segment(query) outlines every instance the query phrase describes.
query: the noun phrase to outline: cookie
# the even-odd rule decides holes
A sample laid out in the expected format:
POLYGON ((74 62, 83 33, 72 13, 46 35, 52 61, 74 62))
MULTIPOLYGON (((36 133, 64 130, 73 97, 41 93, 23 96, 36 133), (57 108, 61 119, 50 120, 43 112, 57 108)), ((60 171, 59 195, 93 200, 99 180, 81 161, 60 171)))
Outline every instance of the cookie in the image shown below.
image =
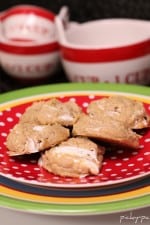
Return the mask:
POLYGON ((117 96, 113 96, 106 98, 105 98, 98 100, 92 101, 89 105, 87 109, 87 112, 89 115, 91 117, 104 120, 108 118, 112 118, 112 119, 117 121, 120 122, 126 126, 130 127, 132 129, 141 129, 150 127, 150 117, 146 111, 142 102, 137 101, 123 96, 119 96, 115 95, 117 96))
POLYGON ((71 177, 77 177, 86 176, 91 174, 96 175, 99 173, 102 163, 104 151, 105 151, 104 148, 99 146, 87 138, 79 137, 75 138, 71 138, 64 142, 46 151, 42 156, 40 161, 43 168, 57 175, 71 177))
POLYGON ((63 103, 55 98, 52 99, 47 101, 42 101, 38 103, 36 103, 30 106, 22 116, 20 119, 20 122, 36 122, 36 123, 45 125, 50 124, 60 124, 67 127, 67 126, 71 126, 76 122, 79 117, 81 113, 81 108, 75 103, 71 101, 65 102, 63 103))
POLYGON ((35 153, 46 149, 56 145, 65 140, 69 137, 69 129, 65 128, 60 125, 40 125, 28 123, 18 123, 11 131, 7 137, 6 144, 9 151, 9 155, 12 156, 27 154, 35 153))
POLYGON ((82 114, 82 115, 79 120, 75 123, 73 127, 72 134, 75 136, 82 136, 96 139, 102 141, 107 142, 107 143, 112 145, 113 144, 120 146, 122 146, 132 148, 138 148, 139 146, 139 140, 140 136, 127 127, 126 128, 123 124, 116 120, 114 120, 108 117, 104 119, 105 120, 95 117, 91 117, 87 115, 82 114))
POLYGON ((45 102, 43 101, 39 101, 41 102, 36 102, 31 105, 32 106, 27 107, 25 111, 21 116, 19 122, 24 123, 33 123, 40 124, 39 120, 38 119, 38 113, 42 107, 45 102))

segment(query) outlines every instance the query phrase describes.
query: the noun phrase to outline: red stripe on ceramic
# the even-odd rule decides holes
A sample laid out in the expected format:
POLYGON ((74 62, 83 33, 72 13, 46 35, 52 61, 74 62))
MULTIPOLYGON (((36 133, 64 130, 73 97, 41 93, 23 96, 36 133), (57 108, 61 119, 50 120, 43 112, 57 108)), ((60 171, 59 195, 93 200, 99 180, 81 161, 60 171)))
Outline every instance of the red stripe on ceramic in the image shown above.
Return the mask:
POLYGON ((17 54, 28 55, 39 54, 48 53, 52 52, 57 51, 59 50, 59 46, 57 42, 52 42, 54 43, 45 44, 41 45, 43 44, 36 46, 38 45, 32 46, 34 45, 30 46, 19 46, 13 45, 2 43, 1 42, 0 47, 1 51, 6 52, 12 54, 17 54))
POLYGON ((83 63, 90 63, 103 62, 111 62, 116 61, 127 60, 144 56, 150 54, 150 39, 147 40, 136 44, 135 44, 122 47, 111 48, 107 49, 108 48, 98 49, 87 49, 73 48, 61 46, 62 57, 67 60, 70 61, 78 62, 83 63))
POLYGON ((43 17, 49 20, 54 21, 55 15, 51 12, 43 8, 35 6, 29 5, 31 6, 23 5, 22 6, 14 7, 10 9, 4 13, 2 14, 1 19, 2 20, 4 20, 10 16, 16 15, 19 14, 28 14, 32 13, 37 15, 41 17, 43 17))

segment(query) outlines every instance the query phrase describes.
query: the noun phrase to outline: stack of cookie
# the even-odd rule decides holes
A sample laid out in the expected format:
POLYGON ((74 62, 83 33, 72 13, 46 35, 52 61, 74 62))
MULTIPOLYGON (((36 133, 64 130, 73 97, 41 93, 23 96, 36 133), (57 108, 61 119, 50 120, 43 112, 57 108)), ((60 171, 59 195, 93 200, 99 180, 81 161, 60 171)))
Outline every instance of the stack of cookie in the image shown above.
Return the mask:
POLYGON ((96 175, 99 173, 102 163, 105 150, 105 144, 111 145, 124 146, 130 148, 138 148, 140 136, 136 131, 145 128, 150 127, 150 118, 141 102, 135 101, 122 96, 114 96, 93 101, 92 101, 87 108, 86 114, 82 111, 81 107, 74 102, 68 101, 63 103, 55 98, 50 100, 37 102, 27 108, 25 112, 21 117, 19 123, 15 125, 9 134, 6 142, 10 156, 24 155, 39 152, 41 152, 40 165, 50 172, 63 176, 77 177, 84 176, 91 174, 96 175))

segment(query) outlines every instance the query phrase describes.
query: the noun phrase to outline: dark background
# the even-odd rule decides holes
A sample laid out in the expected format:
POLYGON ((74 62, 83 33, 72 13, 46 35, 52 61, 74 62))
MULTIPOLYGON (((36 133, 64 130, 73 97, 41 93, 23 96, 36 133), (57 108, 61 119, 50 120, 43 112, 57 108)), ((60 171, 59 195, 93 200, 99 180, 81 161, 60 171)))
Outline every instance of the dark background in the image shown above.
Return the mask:
POLYGON ((150 20, 150 0, 1 0, 0 3, 0 10, 3 10, 15 5, 23 3, 24 4, 34 4, 40 6, 46 7, 47 9, 51 10, 56 13, 58 13, 58 12, 61 7, 61 6, 65 5, 69 6, 70 9, 71 19, 74 20, 81 22, 86 22, 84 21, 102 18, 117 17, 124 17, 137 18, 150 20))
MULTIPOLYGON (((135 18, 139 19, 150 20, 150 0, 81 0, 29 0, 0 0, 0 11, 6 10, 8 8, 15 5, 22 4, 32 4, 44 7, 52 11, 57 14, 62 6, 66 4, 69 8, 70 14, 70 19, 76 21, 80 22, 84 22, 90 20, 98 19, 103 18, 135 18)), ((16 81, 8 76, 1 68, 0 70, 0 93, 15 89, 21 88, 27 85, 21 84, 16 81)), ((69 82, 68 81, 62 69, 60 71, 53 75, 54 76, 45 82, 47 83, 69 82)), ((32 85, 34 84, 29 84, 32 85)))

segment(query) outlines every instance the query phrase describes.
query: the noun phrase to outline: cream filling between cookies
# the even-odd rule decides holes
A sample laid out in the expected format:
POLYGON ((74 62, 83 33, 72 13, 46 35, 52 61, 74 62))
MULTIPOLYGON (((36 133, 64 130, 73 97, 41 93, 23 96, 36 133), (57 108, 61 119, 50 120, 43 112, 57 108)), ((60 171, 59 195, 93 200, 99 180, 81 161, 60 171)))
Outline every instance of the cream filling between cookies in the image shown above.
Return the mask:
MULTIPOLYGON (((82 159, 83 161, 84 166, 85 166, 94 174, 98 174, 99 170, 99 163, 97 157, 96 153, 95 155, 95 150, 91 150, 83 148, 76 147, 70 146, 58 146, 60 147, 55 147, 54 149, 55 153, 61 156, 62 155, 67 154, 73 157, 74 157, 78 157, 82 159)), ((74 158, 74 162, 77 163, 78 163, 78 160, 75 158, 74 158)))
POLYGON ((31 139, 33 138, 28 138, 28 139, 25 146, 28 150, 30 153, 35 153, 39 151, 37 148, 36 143, 31 139))
POLYGON ((64 153, 66 154, 82 157, 87 159, 88 158, 90 158, 92 160, 96 160, 97 162, 97 156, 96 158, 95 150, 91 150, 84 148, 77 147, 71 146, 60 146, 53 148, 55 149, 55 153, 60 154, 64 153))
POLYGON ((63 120, 72 121, 73 119, 73 117, 72 116, 68 114, 65 114, 58 117, 63 120))
POLYGON ((42 126, 36 125, 38 126, 34 126, 33 129, 35 131, 41 131, 45 128, 42 126))

